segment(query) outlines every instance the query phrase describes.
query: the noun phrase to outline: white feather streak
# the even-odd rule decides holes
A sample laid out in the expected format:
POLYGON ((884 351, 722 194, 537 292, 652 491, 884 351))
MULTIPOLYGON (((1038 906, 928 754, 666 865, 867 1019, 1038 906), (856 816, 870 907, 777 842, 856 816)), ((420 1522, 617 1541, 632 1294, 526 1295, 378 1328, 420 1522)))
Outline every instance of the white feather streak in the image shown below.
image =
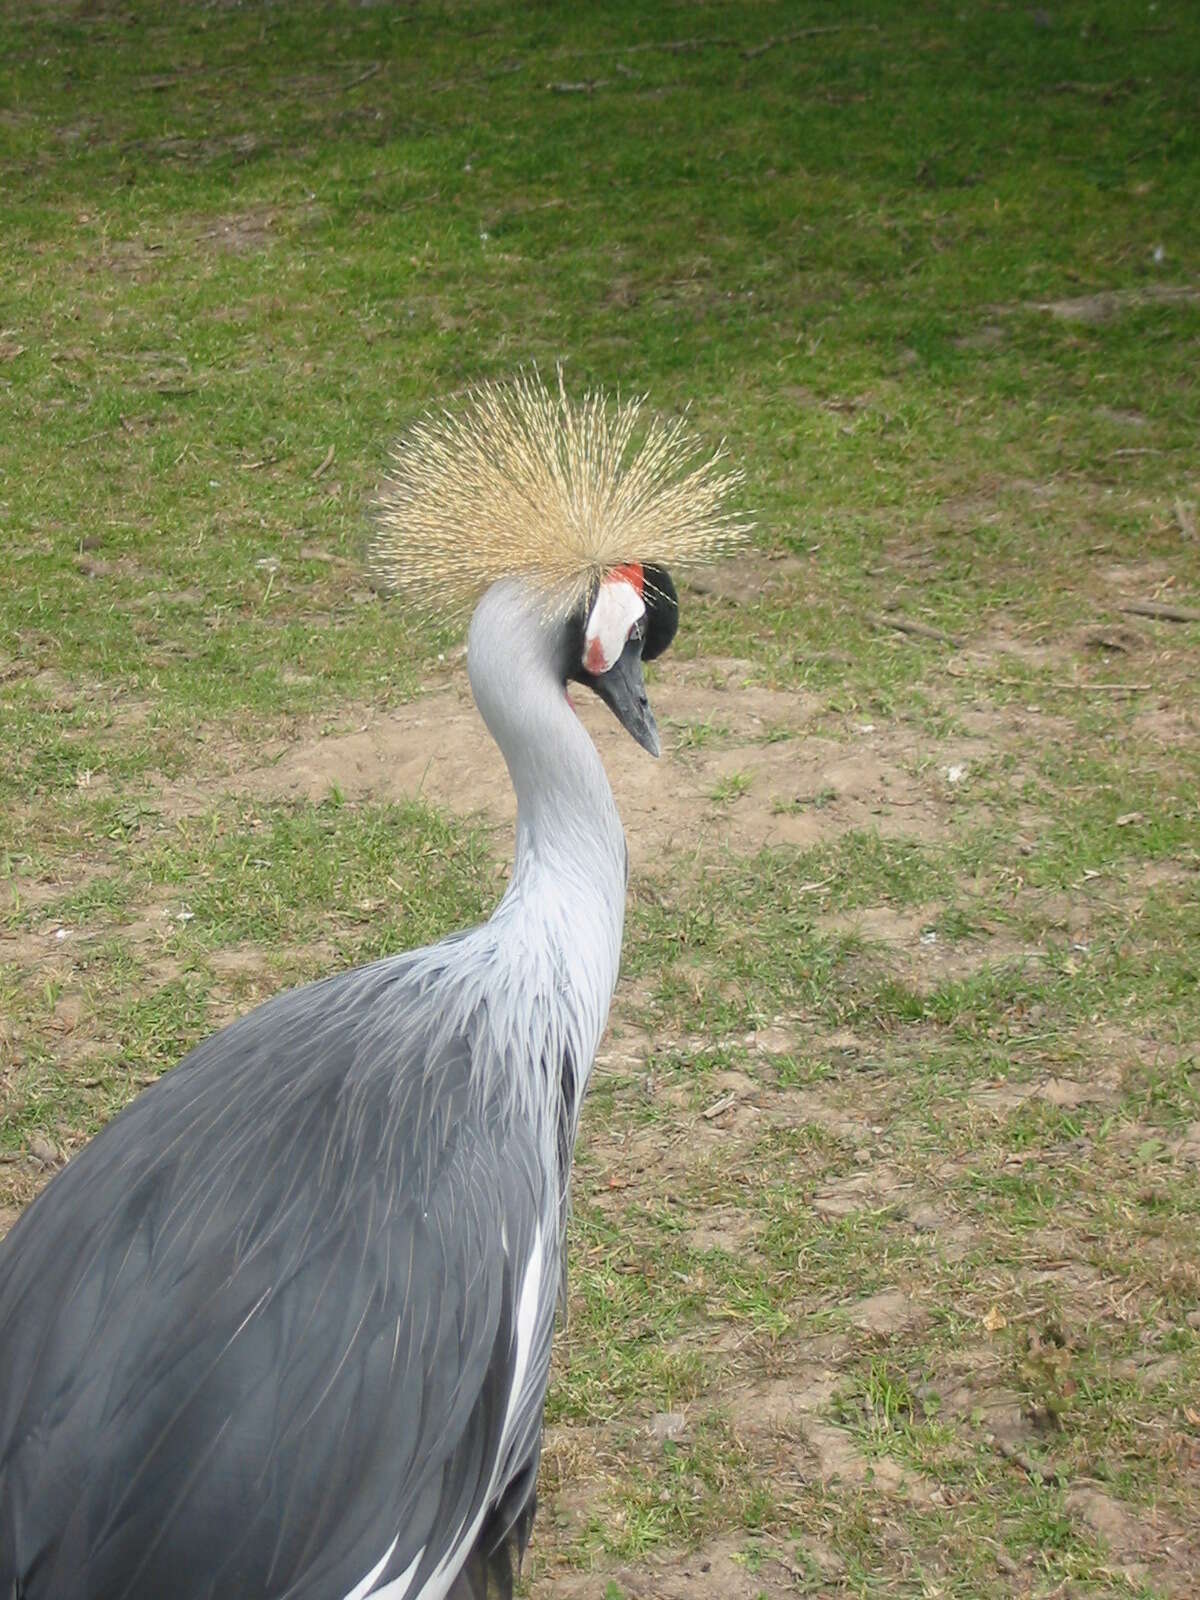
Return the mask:
MULTIPOLYGON (((370 1600, 407 1600, 409 1586, 417 1568, 426 1551, 423 1546, 405 1571, 389 1582, 382 1588, 373 1592, 370 1600)), ((425 1593, 424 1586, 421 1593, 425 1593)))
POLYGON ((399 1540, 398 1533, 383 1556, 353 1588, 349 1591, 343 1600, 361 1600, 370 1592, 371 1587, 383 1571, 391 1557, 399 1540))

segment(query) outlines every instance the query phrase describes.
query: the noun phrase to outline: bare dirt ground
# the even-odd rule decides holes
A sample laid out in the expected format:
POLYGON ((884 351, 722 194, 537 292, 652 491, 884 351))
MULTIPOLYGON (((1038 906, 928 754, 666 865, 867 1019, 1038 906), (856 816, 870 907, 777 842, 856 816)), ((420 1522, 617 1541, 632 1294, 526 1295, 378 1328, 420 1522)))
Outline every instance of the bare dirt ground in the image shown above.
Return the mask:
MULTIPOLYGON (((721 658, 690 667, 664 666, 654 687, 656 714, 667 755, 661 765, 647 760, 591 697, 576 696, 577 709, 601 751, 622 813, 634 866, 688 850, 752 852, 767 845, 815 845, 858 827, 913 838, 936 838, 968 766, 994 747, 990 738, 1006 718, 977 716, 973 733, 946 744, 932 743, 912 729, 846 721, 838 737, 812 728, 822 709, 815 697, 756 686, 747 662, 721 658)), ((478 718, 464 682, 434 691, 384 719, 368 720, 352 731, 327 735, 314 730, 265 753, 268 761, 239 776, 238 791, 266 800, 321 799, 335 786, 348 798, 417 797, 461 813, 479 813, 507 831, 515 820, 515 806, 501 758, 478 718)))

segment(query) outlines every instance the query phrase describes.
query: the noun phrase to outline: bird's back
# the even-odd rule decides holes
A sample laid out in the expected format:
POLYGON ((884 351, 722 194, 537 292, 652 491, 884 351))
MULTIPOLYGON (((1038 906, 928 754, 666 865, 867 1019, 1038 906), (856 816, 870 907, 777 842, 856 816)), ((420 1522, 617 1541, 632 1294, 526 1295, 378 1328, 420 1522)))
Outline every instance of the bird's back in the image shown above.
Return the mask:
POLYGON ((468 1010, 449 1026, 437 960, 420 951, 283 995, 205 1042, 84 1149, 23 1216, 0 1249, 0 1592, 34 1600, 103 1600, 248 1596, 320 1600, 365 1595, 408 1573, 389 1595, 442 1595, 469 1548, 498 1539, 532 1493, 556 1286, 558 1173, 553 1148, 477 1070, 484 1015, 468 1010))

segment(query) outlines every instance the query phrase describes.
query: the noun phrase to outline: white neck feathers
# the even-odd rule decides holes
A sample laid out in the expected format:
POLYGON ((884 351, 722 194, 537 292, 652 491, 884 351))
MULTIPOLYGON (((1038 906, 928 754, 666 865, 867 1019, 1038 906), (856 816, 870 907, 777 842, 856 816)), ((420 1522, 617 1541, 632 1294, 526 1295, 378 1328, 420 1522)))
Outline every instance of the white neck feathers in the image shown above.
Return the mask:
POLYGON ((566 699, 562 682, 561 625, 548 622, 534 599, 514 581, 505 581, 487 591, 472 620, 467 661, 475 700, 506 761, 518 801, 516 855, 511 885, 491 921, 526 949, 536 946, 552 958, 563 1001, 577 1009, 588 1068, 605 1022, 617 974, 623 925, 627 861, 623 831, 603 765, 591 740, 566 699))

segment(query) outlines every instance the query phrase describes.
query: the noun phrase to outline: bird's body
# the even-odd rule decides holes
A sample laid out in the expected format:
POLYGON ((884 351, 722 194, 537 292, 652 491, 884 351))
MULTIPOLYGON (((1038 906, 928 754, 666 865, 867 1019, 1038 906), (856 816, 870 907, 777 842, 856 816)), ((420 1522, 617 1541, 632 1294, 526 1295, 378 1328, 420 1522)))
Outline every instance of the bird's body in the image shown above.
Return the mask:
POLYGON ((40 1250, 27 1254, 18 1227, 4 1283, 4 1475, 0 1519, 5 1596, 205 1600, 234 1596, 440 1595, 511 1484, 532 1483, 551 1322, 556 1200, 542 1130, 513 1121, 513 1107, 475 1082, 468 1031, 435 1041, 411 1013, 439 995, 437 967, 390 961, 281 998, 207 1043, 91 1145, 31 1219, 40 1250), (396 1051, 396 1071, 385 1072, 380 1047, 396 1051), (422 1128, 419 1147, 404 1132, 410 1122, 422 1128))
MULTIPOLYGON (((475 569, 489 585, 472 618, 468 662, 474 698, 507 763, 519 804, 512 882, 492 917, 478 928, 277 997, 201 1044, 73 1158, 0 1243, 0 1600, 473 1600, 512 1595, 511 1552, 521 1553, 532 1516, 554 1317, 563 1278, 568 1187, 579 1111, 618 975, 627 869, 624 838, 604 767, 565 694, 568 679, 593 687, 640 743, 658 753, 640 668, 675 632, 676 596, 665 570, 633 564, 575 581, 567 606, 549 606, 520 550, 516 512, 475 569), (522 576, 493 580, 506 559, 522 576)), ((555 452, 578 422, 566 406, 526 387, 501 419, 481 413, 469 472, 429 434, 417 468, 432 460, 505 502, 561 515, 566 543, 579 536, 579 506, 605 508, 613 451, 567 453, 596 479, 580 497, 555 452)), ((403 503, 461 577, 472 570, 467 532, 427 475, 403 503)), ((713 539, 711 484, 671 498, 671 516, 695 503, 689 555, 713 539)), ((587 539, 552 575, 593 573, 587 539)), ((643 530, 655 507, 643 478, 637 502, 643 530)))
POLYGON ((12 1231, 0 1277, 0 1595, 81 1600, 360 1597, 439 1600, 473 1552, 479 1593, 489 1560, 502 1586, 506 1539, 522 1543, 533 1496, 553 1323, 562 1275, 567 1188, 579 1108, 617 977, 625 885, 624 838, 601 762, 565 699, 541 631, 529 625, 518 589, 501 585, 481 607, 472 635, 472 679, 519 789, 518 850, 511 885, 492 918, 477 929, 277 997, 203 1043, 87 1146, 12 1231))

